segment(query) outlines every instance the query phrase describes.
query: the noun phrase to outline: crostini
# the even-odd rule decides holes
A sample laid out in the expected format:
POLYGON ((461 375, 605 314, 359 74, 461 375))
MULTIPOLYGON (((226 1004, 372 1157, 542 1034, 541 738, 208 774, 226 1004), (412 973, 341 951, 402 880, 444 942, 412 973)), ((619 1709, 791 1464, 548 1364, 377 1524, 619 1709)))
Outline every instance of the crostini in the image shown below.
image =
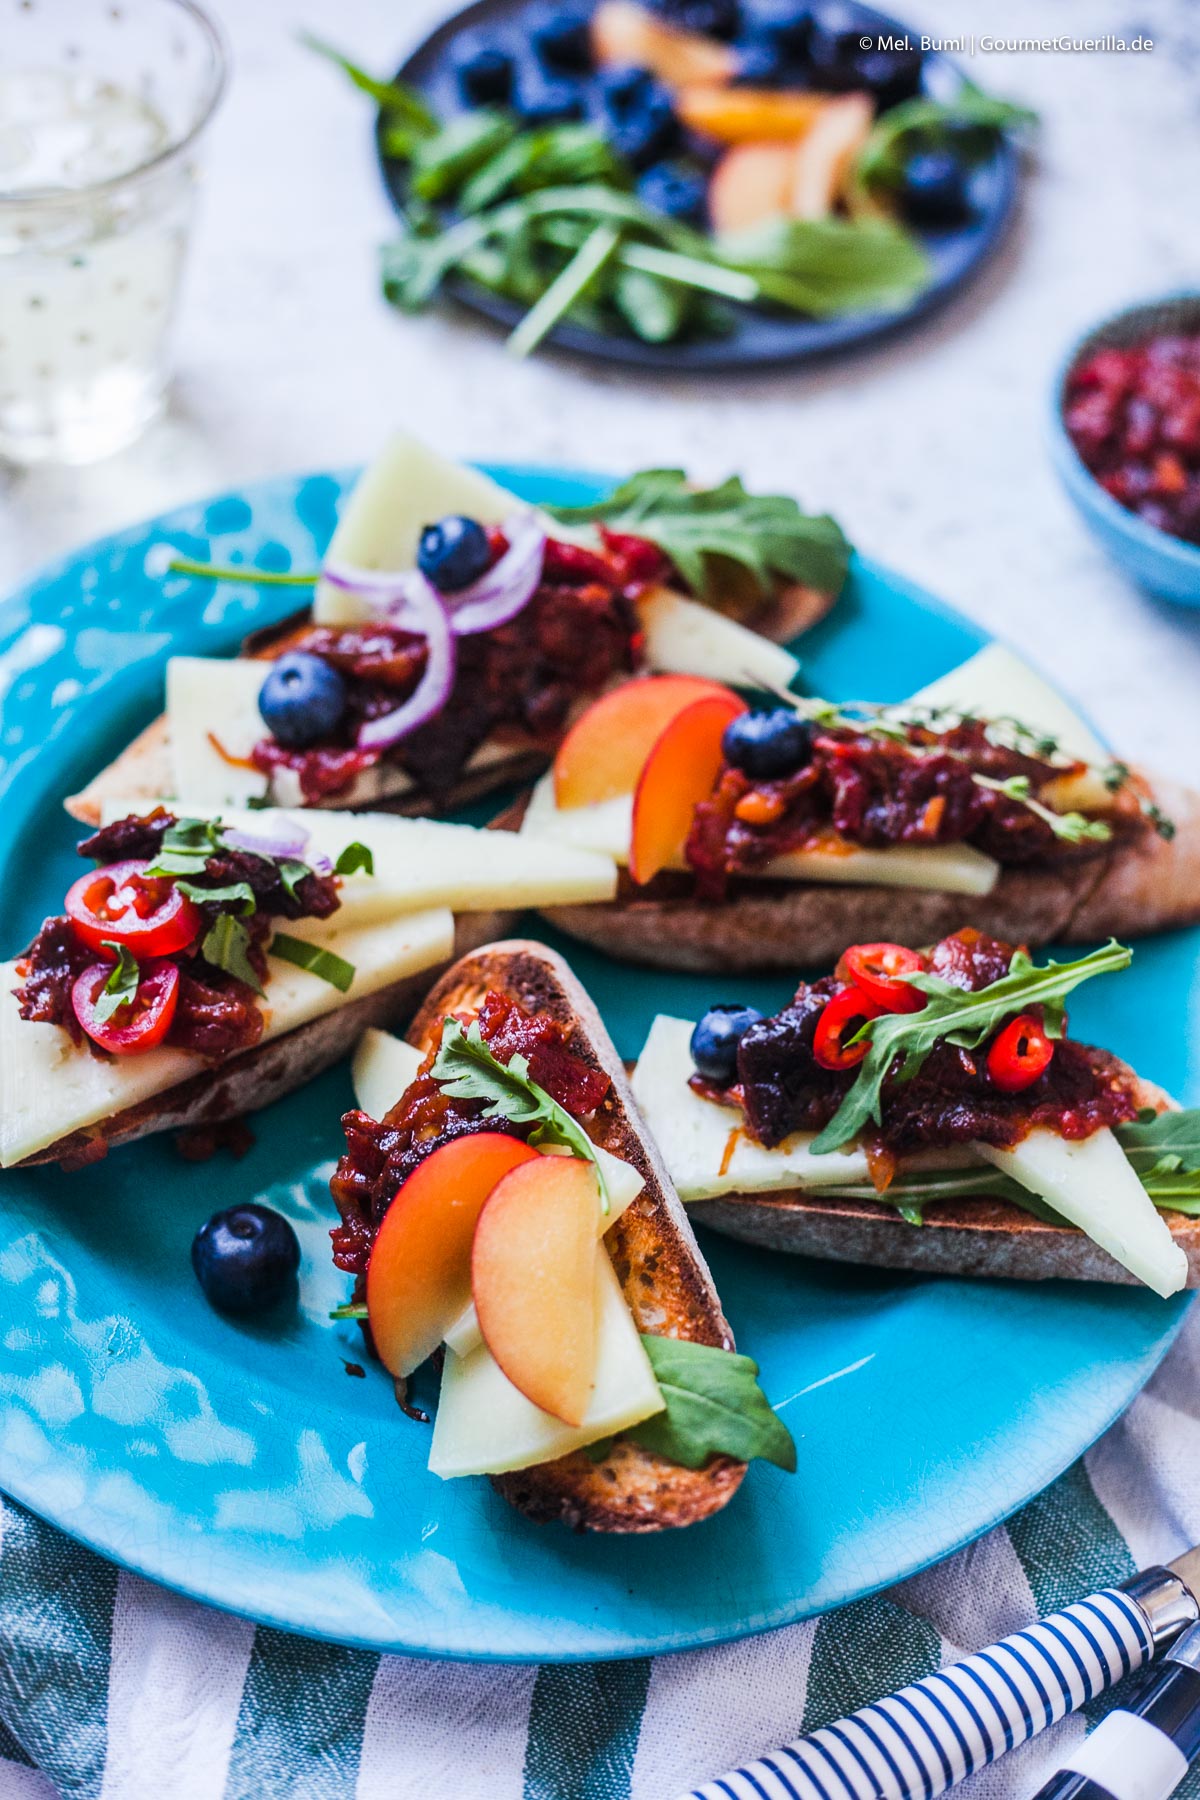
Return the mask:
POLYGON ((433 1353, 444 1355, 429 1467, 442 1478, 486 1475, 526 1517, 595 1531, 641 1533, 696 1523, 728 1503, 755 1455, 794 1468, 795 1447, 757 1385, 755 1364, 737 1353, 706 1265, 656 1148, 643 1129, 619 1058, 591 1001, 562 959, 537 942, 489 944, 464 958, 437 983, 403 1041, 377 1031, 366 1035, 353 1064, 359 1109, 345 1115, 346 1150, 330 1186, 342 1221, 332 1234, 334 1262, 356 1279, 352 1298, 335 1316, 361 1319, 373 1351, 400 1383, 433 1353), (687 1396, 702 1391, 712 1400, 702 1421, 687 1396))
POLYGON ((56 1161, 78 1166, 103 1154, 109 1145, 168 1129, 231 1118, 292 1090, 346 1053, 369 1024, 406 1020, 438 969, 464 948, 506 929, 537 896, 611 897, 616 867, 605 857, 497 835, 466 826, 374 815, 250 813, 178 814, 162 806, 142 815, 116 803, 101 829, 77 848, 94 866, 71 885, 61 914, 46 919, 26 951, 0 969, 0 1166, 56 1161))
POLYGON ((166 665, 166 712, 66 805, 74 817, 95 825, 107 797, 183 796, 215 807, 249 804, 429 811, 457 804, 544 768, 569 721, 590 698, 644 670, 788 686, 799 666, 780 642, 815 622, 831 604, 845 577, 850 547, 831 518, 806 516, 790 498, 748 495, 736 479, 710 490, 693 491, 680 471, 644 471, 593 506, 536 510, 476 470, 454 465, 407 437, 395 439, 358 481, 331 544, 308 612, 251 636, 237 659, 172 656, 166 665))
POLYGON ((787 695, 756 709, 720 683, 695 696, 654 678, 596 701, 566 736, 551 771, 503 824, 612 854, 626 869, 616 901, 584 912, 555 908, 546 915, 562 929, 618 957, 696 971, 800 967, 832 961, 847 941, 887 938, 926 944, 962 924, 1031 945, 1137 935, 1200 920, 1200 796, 1169 782, 1145 778, 1114 759, 1054 690, 1007 649, 994 643, 901 706, 842 704, 787 695))
POLYGON ((920 953, 893 942, 852 945, 831 974, 800 984, 793 999, 773 1018, 736 1005, 716 1005, 697 1023, 660 1016, 653 1024, 632 1087, 679 1193, 705 1223, 740 1239, 836 1260, 956 1274, 1142 1282, 1164 1297, 1200 1280, 1200 1113, 1183 1111, 1113 1054, 1070 1038, 1063 1003, 1081 981, 1126 967, 1132 952, 1114 942, 1073 962, 1035 966, 1024 950, 964 928, 920 953))

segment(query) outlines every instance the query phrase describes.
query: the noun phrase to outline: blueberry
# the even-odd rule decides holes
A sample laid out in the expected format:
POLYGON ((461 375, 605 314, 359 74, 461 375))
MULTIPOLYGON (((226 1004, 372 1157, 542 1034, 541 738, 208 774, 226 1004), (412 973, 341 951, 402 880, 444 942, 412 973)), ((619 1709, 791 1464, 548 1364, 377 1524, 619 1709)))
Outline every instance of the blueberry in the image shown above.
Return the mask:
POLYGON ((676 147, 680 138, 679 123, 669 96, 662 92, 653 91, 610 129, 609 140, 614 151, 636 171, 644 170, 676 147))
POLYGON ((817 14, 811 27, 807 51, 814 85, 827 89, 846 89, 858 85, 858 79, 854 64, 855 55, 862 54, 860 41, 864 34, 861 19, 853 7, 842 4, 824 5, 817 14))
POLYGON ((586 13, 548 4, 532 7, 522 18, 522 27, 538 59, 547 69, 574 74, 586 74, 592 68, 592 55, 590 23, 586 13))
POLYGON ((512 104, 521 122, 528 127, 540 127, 582 120, 587 109, 583 94, 577 86, 567 81, 550 80, 537 76, 528 76, 520 82, 512 104))
POLYGON ((214 1214, 196 1233, 191 1248, 192 1268, 209 1303, 220 1310, 247 1314, 272 1307, 291 1290, 300 1262, 300 1246, 290 1223, 273 1209, 256 1204, 242 1204, 214 1214))
POLYGON ((259 692, 258 702, 259 712, 270 734, 285 748, 304 748, 330 736, 342 720, 347 704, 347 685, 338 670, 315 655, 301 651, 289 651, 273 662, 259 692))
POLYGON ((656 10, 673 25, 681 29, 708 36, 728 40, 735 36, 739 28, 740 12, 738 0, 657 0, 656 10))
POLYGON ((701 174, 678 164, 658 163, 648 169, 637 182, 637 195, 653 211, 671 218, 702 225, 705 217, 707 198, 707 182, 701 174))
POLYGON ((598 73, 594 85, 604 111, 612 118, 618 120, 626 116, 658 86, 651 73, 644 68, 621 65, 604 68, 598 73))
POLYGON ((733 1082, 737 1072, 737 1051, 741 1040, 751 1025, 761 1020, 763 1015, 753 1007, 737 1004, 724 1004, 710 1007, 694 1028, 690 1041, 690 1051, 696 1071, 706 1080, 723 1085, 733 1082))
POLYGON ((902 204, 906 215, 915 222, 931 225, 953 225, 961 222, 970 210, 969 190, 964 168, 955 156, 945 151, 925 151, 911 155, 905 167, 901 189, 902 204))
POLYGON ((491 551, 487 532, 478 521, 458 515, 450 515, 424 528, 421 535, 417 559, 420 570, 434 587, 444 593, 454 593, 466 588, 486 572, 491 563, 491 551))
POLYGON ((798 60, 806 56, 813 29, 812 8, 801 0, 751 0, 743 9, 743 33, 748 43, 776 51, 786 57, 798 60))
POLYGON ((766 711, 749 711, 739 715, 727 726, 722 741, 722 750, 727 762, 754 780, 773 780, 793 774, 810 760, 814 733, 810 722, 800 717, 789 707, 782 706, 766 711))
POLYGON ((514 76, 514 61, 510 53, 480 34, 470 33, 461 38, 455 48, 453 59, 455 74, 460 96, 467 106, 476 106, 506 103, 511 96, 514 76))
POLYGON ((800 76, 795 62, 790 55, 773 44, 757 43, 740 50, 736 78, 737 82, 758 88, 765 88, 800 85, 800 76))
POLYGON ((915 96, 920 92, 923 60, 919 50, 860 50, 852 59, 852 67, 859 77, 858 85, 871 94, 881 112, 915 96))

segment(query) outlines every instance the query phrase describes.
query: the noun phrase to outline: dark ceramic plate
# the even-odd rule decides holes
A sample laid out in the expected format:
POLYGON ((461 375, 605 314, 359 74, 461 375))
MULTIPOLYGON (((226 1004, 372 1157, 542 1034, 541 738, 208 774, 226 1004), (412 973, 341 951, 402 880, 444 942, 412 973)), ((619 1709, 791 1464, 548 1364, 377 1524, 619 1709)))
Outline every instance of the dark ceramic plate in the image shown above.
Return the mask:
MULTIPOLYGON (((646 344, 628 335, 606 334, 569 323, 557 327, 547 340, 566 351, 626 366, 675 371, 733 371, 767 364, 800 361, 840 351, 902 329, 944 303, 979 267, 1001 240, 1012 218, 1018 185, 1018 158, 1012 146, 1005 143, 973 176, 974 211, 961 227, 923 231, 919 234, 934 271, 931 283, 913 302, 898 311, 861 313, 821 320, 745 307, 731 307, 732 330, 726 335, 664 345, 646 344)), ((526 43, 521 19, 530 10, 531 0, 477 0, 444 22, 410 54, 396 77, 422 90, 440 116, 462 109, 450 59, 453 44, 465 32, 480 29, 515 51, 526 43)), ((461 279, 447 284, 455 300, 509 330, 520 320, 523 308, 461 279)), ((952 98, 965 79, 954 63, 939 51, 925 57, 924 91, 934 98, 952 98)), ((906 34, 906 26, 870 7, 854 5, 850 10, 861 18, 864 32, 906 34)), ((403 167, 379 151, 384 182, 398 211, 403 211, 406 184, 403 167)))

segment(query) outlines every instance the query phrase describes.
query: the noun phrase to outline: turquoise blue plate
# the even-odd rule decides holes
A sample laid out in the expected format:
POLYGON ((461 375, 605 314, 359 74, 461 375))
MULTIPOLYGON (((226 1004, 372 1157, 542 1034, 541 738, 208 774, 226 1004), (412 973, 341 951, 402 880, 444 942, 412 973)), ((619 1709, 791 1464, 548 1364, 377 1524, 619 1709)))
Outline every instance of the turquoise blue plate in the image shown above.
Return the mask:
MULTIPOLYGON (((329 1178, 351 1089, 344 1067, 254 1118, 254 1147, 240 1160, 182 1161, 169 1139, 153 1139, 72 1176, 45 1170, 0 1174, 0 1487, 116 1561, 204 1600, 276 1625, 375 1648, 483 1659, 580 1659, 672 1650, 747 1634, 835 1606, 903 1577, 981 1533, 1047 1484, 1121 1412, 1166 1352, 1188 1304, 1121 1288, 964 1282, 870 1273, 762 1253, 707 1234, 703 1242, 740 1344, 760 1360, 765 1385, 798 1439, 797 1475, 757 1464, 724 1514, 681 1535, 607 1541, 526 1523, 481 1481, 441 1483, 426 1472, 428 1430, 398 1413, 387 1379, 365 1362, 356 1330, 326 1319, 348 1286, 328 1260, 329 1178), (244 1327, 214 1315, 195 1286, 187 1255, 194 1229, 217 1206, 253 1197, 289 1215, 304 1247, 300 1309, 281 1323, 244 1327)), ((76 829, 59 804, 159 709, 167 653, 232 651, 245 631, 289 610, 288 592, 159 578, 152 546, 166 541, 195 556, 277 568, 312 568, 328 540, 349 475, 277 480, 110 536, 55 566, 1 607, 0 945, 9 953, 26 943, 74 874, 76 829)), ((897 699, 970 653, 981 639, 967 623, 883 568, 860 561, 844 601, 803 647, 809 683, 833 695, 897 699)), ((1071 1021, 1189 1101, 1200 1099, 1187 1024, 1197 1000, 1197 932, 1144 942, 1129 977, 1080 992, 1071 1021)), ((568 946, 626 1056, 635 1054, 655 1009, 694 1014, 712 996, 711 983, 629 969, 568 946)), ((590 498, 598 481, 542 471, 496 471, 529 498, 590 498)), ((783 1001, 784 981, 737 983, 758 1005, 783 1001)))

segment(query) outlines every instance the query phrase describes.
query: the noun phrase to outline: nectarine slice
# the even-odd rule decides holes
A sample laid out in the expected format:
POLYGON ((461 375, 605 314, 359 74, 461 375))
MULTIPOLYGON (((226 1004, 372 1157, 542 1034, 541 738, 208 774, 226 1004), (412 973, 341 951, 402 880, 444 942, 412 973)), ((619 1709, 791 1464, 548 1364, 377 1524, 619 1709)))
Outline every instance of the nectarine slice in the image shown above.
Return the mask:
POLYGON ((593 51, 597 63, 647 68, 669 87, 677 88, 692 84, 719 84, 731 81, 737 70, 737 53, 731 46, 704 35, 673 26, 633 0, 601 0, 593 15, 591 29, 593 51))
POLYGON ((452 1140, 431 1153, 404 1181, 386 1214, 372 1248, 367 1273, 368 1320, 376 1349, 385 1366, 396 1376, 410 1375, 436 1348, 470 1299, 471 1246, 481 1209, 501 1179, 517 1166, 542 1159, 525 1142, 501 1132, 483 1132, 452 1140))
POLYGON ((646 761, 635 791, 629 869, 633 880, 642 885, 680 858, 684 849, 696 805, 710 796, 722 764, 721 736, 732 719, 747 709, 744 702, 731 692, 699 698, 668 724, 654 745, 646 761))
POLYGON ((775 142, 735 144, 724 152, 711 175, 708 190, 708 208, 713 230, 720 234, 730 234, 745 230, 770 218, 786 216, 790 205, 795 171, 796 148, 793 144, 775 142))
POLYGON ((481 1332, 490 1353, 509 1381, 535 1405, 572 1427, 583 1424, 595 1381, 597 1350, 596 1257, 606 1253, 597 1243, 598 1182, 591 1162, 548 1154, 514 1169, 499 1182, 480 1213, 472 1249, 471 1284, 481 1332))
POLYGON ((842 194, 854 162, 871 132, 874 115, 873 103, 866 94, 850 93, 829 100, 794 153, 792 190, 788 210, 794 218, 816 220, 828 217, 842 194))
POLYGON ((676 112, 686 127, 728 143, 760 143, 771 140, 794 144, 810 127, 828 102, 828 97, 820 93, 732 87, 695 86, 684 89, 676 97, 676 112))
POLYGON ((564 737, 554 761, 555 804, 562 810, 598 803, 633 792, 646 759, 660 734, 670 721, 699 697, 730 692, 719 684, 700 677, 665 675, 628 682, 601 697, 584 712, 564 737))

